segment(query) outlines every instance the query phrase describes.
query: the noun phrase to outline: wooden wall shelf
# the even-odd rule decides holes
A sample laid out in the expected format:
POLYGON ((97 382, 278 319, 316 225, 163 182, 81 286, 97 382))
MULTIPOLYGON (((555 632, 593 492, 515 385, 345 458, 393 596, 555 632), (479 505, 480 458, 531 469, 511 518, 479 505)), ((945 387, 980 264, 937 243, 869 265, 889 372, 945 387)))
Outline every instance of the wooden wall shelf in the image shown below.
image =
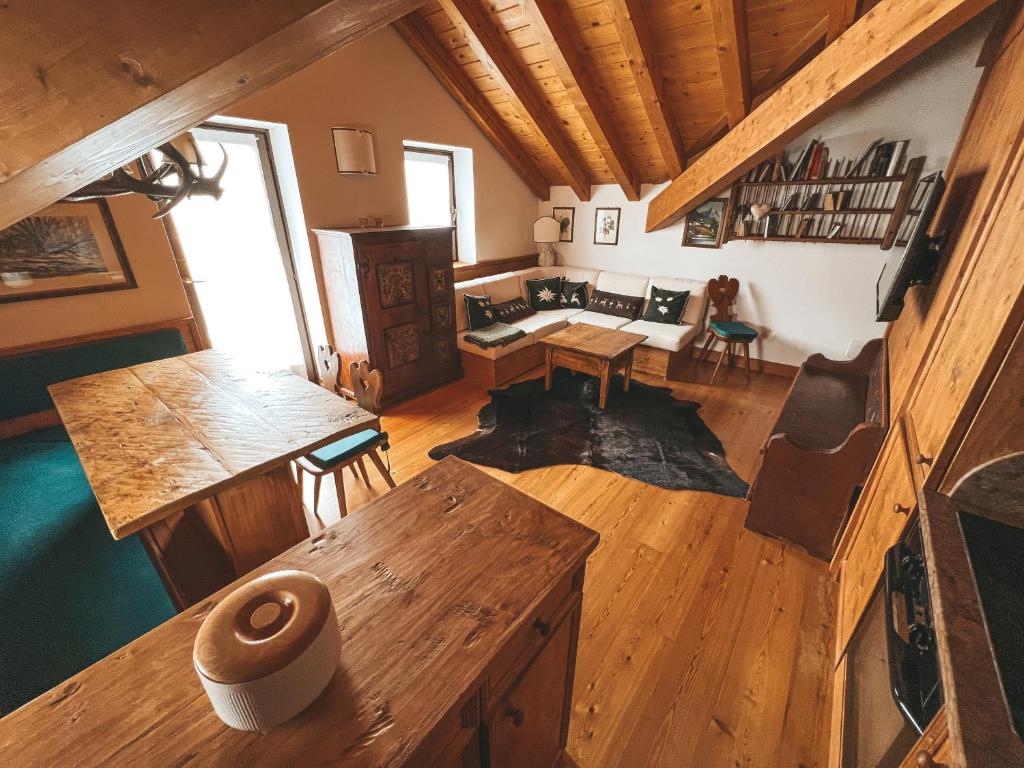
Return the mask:
POLYGON ((905 172, 891 176, 871 176, 765 181, 743 181, 735 184, 726 219, 723 243, 732 240, 875 245, 886 251, 906 238, 911 220, 920 214, 920 208, 915 206, 919 181, 925 158, 917 156, 908 162, 905 172), (749 233, 740 235, 734 232, 737 210, 756 204, 767 204, 774 209, 757 222, 751 222, 749 233), (852 206, 835 210, 823 209, 825 195, 836 192, 849 192, 852 206), (806 203, 813 194, 818 198, 816 207, 808 210, 781 210, 796 194, 798 206, 806 203), (836 223, 842 228, 833 238, 826 236, 836 223), (766 237, 763 227, 774 224, 774 232, 766 237), (807 233, 803 237, 799 233, 802 229, 807 233))

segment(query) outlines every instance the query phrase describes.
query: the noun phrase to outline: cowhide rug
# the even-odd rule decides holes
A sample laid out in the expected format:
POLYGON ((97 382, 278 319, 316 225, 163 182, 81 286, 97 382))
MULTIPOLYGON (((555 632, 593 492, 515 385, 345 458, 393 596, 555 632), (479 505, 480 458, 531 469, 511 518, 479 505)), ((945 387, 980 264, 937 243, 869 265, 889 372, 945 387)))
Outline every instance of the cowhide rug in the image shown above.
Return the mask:
POLYGON ((433 448, 428 455, 436 461, 452 454, 471 462, 514 472, 560 464, 590 465, 668 489, 702 490, 743 498, 748 487, 726 463, 722 444, 698 416, 699 403, 674 399, 669 389, 631 381, 630 392, 622 392, 620 375, 612 379, 606 410, 598 409, 598 381, 592 377, 555 369, 552 390, 545 393, 543 379, 524 381, 490 393, 492 401, 478 413, 479 429, 471 435, 433 448))

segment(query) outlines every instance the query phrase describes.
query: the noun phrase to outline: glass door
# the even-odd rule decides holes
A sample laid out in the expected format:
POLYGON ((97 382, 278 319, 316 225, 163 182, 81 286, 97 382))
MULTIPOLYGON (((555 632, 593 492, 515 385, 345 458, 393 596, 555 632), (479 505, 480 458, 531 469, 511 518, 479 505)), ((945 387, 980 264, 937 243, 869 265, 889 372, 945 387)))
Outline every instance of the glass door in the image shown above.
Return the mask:
POLYGON ((212 174, 226 152, 228 164, 222 180, 223 194, 219 199, 198 196, 181 202, 169 215, 184 279, 211 346, 238 356, 258 369, 287 369, 312 378, 316 370, 277 184, 267 135, 259 129, 205 126, 192 131, 205 161, 212 166, 207 172, 212 174))

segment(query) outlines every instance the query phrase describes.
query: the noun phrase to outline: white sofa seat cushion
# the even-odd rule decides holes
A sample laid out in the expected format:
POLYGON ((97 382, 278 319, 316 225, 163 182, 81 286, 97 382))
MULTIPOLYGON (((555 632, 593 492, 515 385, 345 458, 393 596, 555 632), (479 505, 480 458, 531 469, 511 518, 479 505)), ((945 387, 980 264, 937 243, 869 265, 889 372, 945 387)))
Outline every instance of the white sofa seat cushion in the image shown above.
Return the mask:
MULTIPOLYGON (((707 303, 707 282, 693 279, 667 276, 656 276, 649 279, 650 283, 646 296, 649 303, 653 287, 676 292, 685 291, 690 291, 690 296, 684 309, 680 322, 701 327, 704 320, 707 303)), ((646 303, 643 311, 646 312, 646 303)))
POLYGON ((630 323, 630 319, 600 313, 588 310, 584 310, 568 318, 568 323, 571 324, 583 323, 611 329, 619 329, 630 323))
POLYGON ((528 333, 533 333, 537 340, 566 327, 570 318, 582 312, 578 309, 560 309, 558 310, 542 311, 535 314, 510 323, 528 333))
POLYGON ((596 280, 596 288, 605 292, 628 296, 647 297, 650 278, 636 275, 604 271, 599 274, 596 280))
POLYGON ((678 352, 699 335, 700 327, 695 325, 662 323, 640 320, 636 320, 619 329, 623 331, 648 336, 643 345, 673 352, 678 352))
POLYGON ((527 333, 524 337, 504 346, 483 348, 465 340, 465 336, 470 331, 463 331, 458 334, 457 345, 460 350, 492 360, 496 360, 516 351, 533 345, 536 341, 533 333, 527 333))

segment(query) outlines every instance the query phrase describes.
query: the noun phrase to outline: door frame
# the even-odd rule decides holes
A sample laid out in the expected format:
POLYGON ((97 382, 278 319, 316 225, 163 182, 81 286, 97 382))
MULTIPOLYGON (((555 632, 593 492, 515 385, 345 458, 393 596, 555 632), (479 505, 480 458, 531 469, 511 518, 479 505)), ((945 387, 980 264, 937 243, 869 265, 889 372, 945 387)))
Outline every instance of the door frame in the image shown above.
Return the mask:
MULTIPOLYGON (((196 128, 254 135, 267 190, 270 213, 282 256, 288 290, 296 320, 307 378, 315 383, 319 382, 318 368, 306 315, 306 306, 299 287, 295 254, 285 217, 285 208, 281 193, 269 130, 254 126, 226 124, 209 121, 201 124, 196 128)), ((199 330, 205 348, 211 347, 208 329, 176 226, 171 216, 161 218, 178 269, 184 291, 199 330)))

